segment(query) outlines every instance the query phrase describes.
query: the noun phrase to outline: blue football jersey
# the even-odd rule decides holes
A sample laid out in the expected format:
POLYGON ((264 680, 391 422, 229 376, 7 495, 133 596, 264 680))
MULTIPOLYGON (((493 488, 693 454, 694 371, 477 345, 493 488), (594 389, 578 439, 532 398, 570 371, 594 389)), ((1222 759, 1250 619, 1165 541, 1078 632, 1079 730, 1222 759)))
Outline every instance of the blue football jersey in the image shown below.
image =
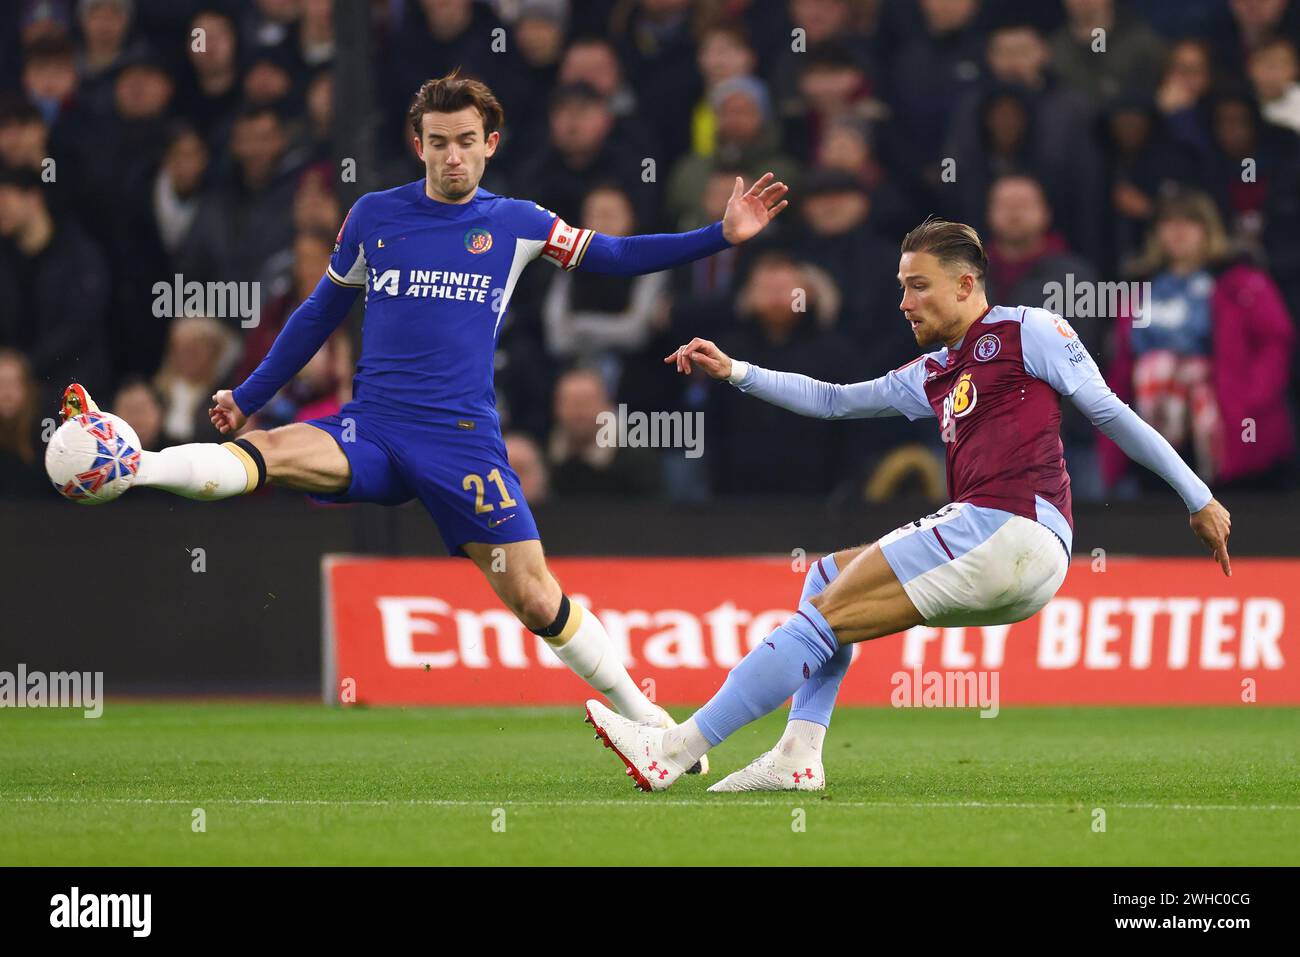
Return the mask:
POLYGON ((356 201, 340 230, 327 274, 336 284, 366 289, 361 349, 354 381, 354 401, 374 413, 408 414, 412 409, 439 417, 496 419, 493 379, 495 348, 510 299, 523 268, 540 257, 563 269, 574 269, 581 263, 594 233, 568 225, 551 212, 531 202, 499 196, 480 188, 468 204, 447 204, 427 198, 422 180, 389 190, 367 194, 356 201))

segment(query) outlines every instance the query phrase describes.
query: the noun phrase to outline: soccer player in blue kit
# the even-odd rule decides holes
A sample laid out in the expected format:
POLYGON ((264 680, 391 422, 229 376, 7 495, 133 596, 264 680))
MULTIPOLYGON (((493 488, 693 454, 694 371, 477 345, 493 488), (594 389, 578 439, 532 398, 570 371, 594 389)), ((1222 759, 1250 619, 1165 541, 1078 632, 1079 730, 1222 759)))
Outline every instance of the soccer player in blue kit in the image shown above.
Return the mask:
MULTIPOLYGON (((318 500, 396 505, 417 497, 433 518, 450 553, 474 560, 504 603, 526 627, 545 639, 565 664, 631 719, 668 725, 672 720, 641 693, 597 617, 567 597, 547 566, 534 519, 507 458, 495 405, 493 358, 503 319, 522 269, 538 258, 561 268, 622 275, 648 274, 699 259, 756 236, 786 205, 786 187, 767 173, 746 191, 738 177, 722 221, 688 233, 609 237, 570 225, 533 202, 494 195, 478 185, 498 145, 504 112, 487 85, 453 73, 422 85, 407 114, 426 173, 422 180, 360 197, 343 221, 326 276, 286 323, 265 359, 240 387, 215 393, 209 417, 222 434, 233 435, 307 363, 345 318, 361 289, 366 290, 366 312, 352 400, 335 416, 246 434, 225 444, 194 443, 142 454, 132 486, 152 486, 193 499, 214 500, 249 493, 268 482, 309 493, 318 500)), ((64 417, 96 408, 83 387, 73 383, 64 396, 64 417)))

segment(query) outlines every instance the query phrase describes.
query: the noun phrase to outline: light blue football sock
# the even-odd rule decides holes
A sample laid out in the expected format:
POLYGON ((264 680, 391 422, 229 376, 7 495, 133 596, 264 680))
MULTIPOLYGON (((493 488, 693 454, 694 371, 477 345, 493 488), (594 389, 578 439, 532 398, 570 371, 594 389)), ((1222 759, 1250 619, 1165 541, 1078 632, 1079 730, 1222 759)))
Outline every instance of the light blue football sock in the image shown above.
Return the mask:
POLYGON ((695 713, 693 721, 709 744, 715 746, 742 726, 775 710, 828 661, 839 647, 832 630, 818 610, 810 602, 803 602, 795 614, 751 651, 732 669, 722 687, 708 703, 695 713))
MULTIPOLYGON (((828 728, 839 688, 853 658, 853 646, 841 645, 828 661, 795 691, 788 720, 806 720, 828 728)), ((801 605, 823 590, 839 573, 833 554, 828 554, 814 563, 806 575, 800 601, 801 605)))

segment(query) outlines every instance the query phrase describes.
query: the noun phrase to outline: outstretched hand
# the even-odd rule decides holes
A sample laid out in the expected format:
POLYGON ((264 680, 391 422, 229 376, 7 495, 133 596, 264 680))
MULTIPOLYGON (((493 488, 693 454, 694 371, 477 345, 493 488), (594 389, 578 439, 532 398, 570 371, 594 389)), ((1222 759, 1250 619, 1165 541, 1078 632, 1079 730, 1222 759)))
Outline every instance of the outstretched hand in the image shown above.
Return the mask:
POLYGON ((788 205, 788 201, 782 198, 789 189, 783 182, 773 182, 775 174, 768 172, 761 177, 745 192, 742 177, 737 176, 733 190, 726 207, 723 219, 723 234, 725 239, 734 245, 745 242, 757 234, 788 205))
POLYGON ((236 432, 246 424, 247 418, 235 403, 232 390, 220 390, 212 396, 213 405, 209 410, 209 417, 216 429, 223 435, 236 432))
POLYGON ((1189 522, 1194 533, 1210 550, 1226 576, 1231 577, 1232 573, 1227 546, 1227 541, 1231 528, 1230 514, 1216 499, 1211 499, 1209 503, 1189 517, 1189 522))
POLYGON ((664 358, 665 363, 675 363, 677 371, 686 374, 692 373, 692 363, 696 363, 713 379, 724 379, 730 376, 732 371, 732 360, 711 341, 694 337, 688 344, 682 346, 664 358))

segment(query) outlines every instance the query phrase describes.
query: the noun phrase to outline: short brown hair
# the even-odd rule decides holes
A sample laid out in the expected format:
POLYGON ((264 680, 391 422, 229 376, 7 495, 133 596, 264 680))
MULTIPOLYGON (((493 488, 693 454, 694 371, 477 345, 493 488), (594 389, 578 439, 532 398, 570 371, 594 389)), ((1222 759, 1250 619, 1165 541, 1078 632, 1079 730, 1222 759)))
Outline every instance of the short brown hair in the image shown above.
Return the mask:
POLYGON ((426 112, 453 113, 472 106, 478 111, 483 120, 485 136, 500 129, 504 121, 504 112, 500 103, 487 85, 475 79, 461 77, 457 68, 443 77, 426 81, 417 92, 408 111, 408 119, 416 135, 422 137, 422 118, 426 112))
POLYGON ((906 234, 901 245, 901 252, 924 252, 932 254, 946 266, 957 264, 967 267, 975 274, 979 282, 983 285, 989 263, 981 240, 975 229, 966 224, 929 217, 906 234))

